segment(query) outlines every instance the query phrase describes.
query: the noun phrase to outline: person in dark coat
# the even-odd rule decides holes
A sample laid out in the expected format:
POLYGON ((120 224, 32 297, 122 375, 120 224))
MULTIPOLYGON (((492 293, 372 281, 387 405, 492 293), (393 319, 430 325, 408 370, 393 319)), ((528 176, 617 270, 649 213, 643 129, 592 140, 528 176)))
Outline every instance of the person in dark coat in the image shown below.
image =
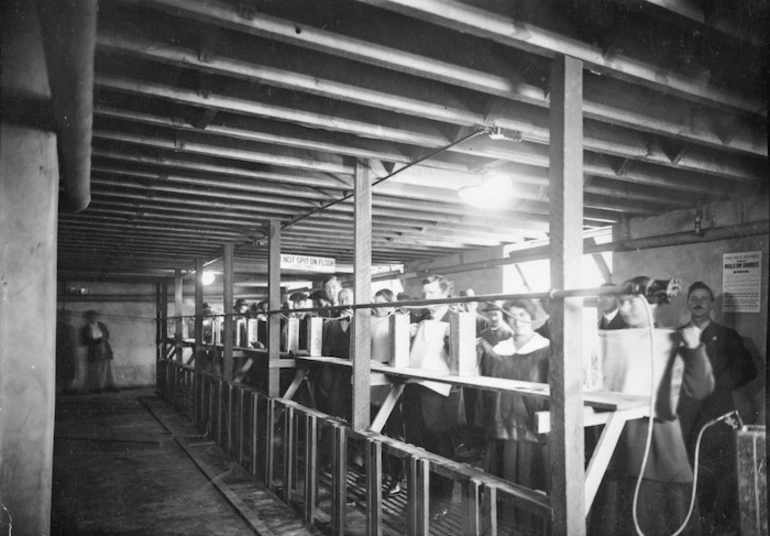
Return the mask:
MULTIPOLYGON (((600 295, 598 298, 598 307, 602 314, 598 322, 598 329, 603 330, 623 329, 627 327, 626 323, 623 321, 622 317, 619 313, 619 301, 616 295, 600 295)), ((615 287, 613 283, 609 282, 601 285, 601 287, 615 287)))
POLYGON ((113 357, 113 352, 109 343, 110 333, 105 324, 97 320, 99 314, 94 310, 90 310, 85 313, 86 322, 81 331, 82 340, 87 349, 88 375, 87 381, 89 390, 99 392, 105 389, 110 390, 115 389, 111 366, 113 357))
MULTIPOLYGON (((322 388, 328 396, 328 410, 331 415, 350 421, 351 417, 351 409, 352 389, 350 381, 351 375, 350 369, 340 367, 326 366, 322 374, 322 388)), ((325 322, 322 349, 323 356, 350 359, 352 309, 343 309, 340 317, 325 322)), ((348 289, 342 289, 339 294, 339 305, 352 305, 354 301, 353 292, 348 289)))
POLYGON ((479 337, 485 340, 493 347, 504 340, 511 338, 514 335, 512 329, 504 319, 505 314, 502 308, 498 305, 494 303, 489 303, 484 307, 482 312, 486 315, 488 322, 487 327, 479 333, 479 337))
MULTIPOLYGON (((547 492, 550 487, 550 467, 547 437, 538 435, 535 430, 535 412, 549 410, 548 399, 501 392, 484 392, 484 428, 488 439, 484 463, 486 471, 531 489, 547 492)), ((538 306, 531 300, 515 300, 504 303, 503 308, 513 335, 503 339, 493 345, 484 338, 479 339, 478 344, 483 351, 480 364, 482 376, 541 383, 548 383, 550 348, 548 340, 534 330, 538 323, 546 319, 538 313, 538 306)), ((516 527, 523 530, 535 530, 541 522, 531 514, 517 509, 513 514, 516 527)))
MULTIPOLYGON (((654 416, 649 456, 643 475, 637 504, 638 524, 646 536, 660 536, 672 534, 686 519, 692 489, 693 473, 687 454, 680 424, 675 408, 670 408, 671 415, 654 416)), ((613 536, 636 533, 633 496, 642 467, 649 426, 647 418, 627 422, 621 435, 591 510, 588 534, 600 536, 613 536)), ((675 367, 683 367, 679 388, 693 398, 701 400, 709 396, 714 388, 714 375, 697 327, 689 326, 675 333, 680 340, 671 346, 672 355, 668 362, 669 370, 663 376, 672 376, 675 367)), ((638 295, 625 295, 620 297, 620 314, 630 329, 649 329, 650 321, 643 300, 647 300, 653 316, 657 308, 657 297, 648 298, 638 295)), ((695 513, 682 534, 695 536, 700 534, 699 516, 695 513)), ((651 280, 643 275, 624 282, 646 288, 651 280)))
MULTIPOLYGON (((757 370, 751 355, 744 346, 737 332, 713 321, 711 315, 714 303, 714 294, 710 287, 702 282, 695 282, 688 289, 688 307, 692 320, 686 327, 694 326, 700 330, 700 340, 705 347, 715 378, 715 389, 709 397, 703 400, 697 400, 685 394, 679 400, 679 412, 684 436, 690 460, 694 462, 694 449, 700 429, 708 422, 736 409, 733 400, 733 391, 746 385, 756 377, 757 370)), ((739 515, 736 464, 735 431, 723 423, 707 429, 703 436, 700 451, 698 498, 703 524, 703 534, 722 534, 737 531, 739 524, 739 515)))

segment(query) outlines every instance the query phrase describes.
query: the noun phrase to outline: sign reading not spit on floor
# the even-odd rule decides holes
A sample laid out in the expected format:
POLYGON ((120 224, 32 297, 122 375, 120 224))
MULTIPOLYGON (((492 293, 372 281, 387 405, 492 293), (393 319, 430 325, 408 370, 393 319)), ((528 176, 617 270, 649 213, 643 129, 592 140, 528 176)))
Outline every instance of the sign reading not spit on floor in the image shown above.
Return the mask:
POLYGON ((286 254, 281 254, 280 268, 283 270, 294 270, 309 271, 327 273, 334 273, 336 270, 336 260, 332 258, 317 257, 286 254))

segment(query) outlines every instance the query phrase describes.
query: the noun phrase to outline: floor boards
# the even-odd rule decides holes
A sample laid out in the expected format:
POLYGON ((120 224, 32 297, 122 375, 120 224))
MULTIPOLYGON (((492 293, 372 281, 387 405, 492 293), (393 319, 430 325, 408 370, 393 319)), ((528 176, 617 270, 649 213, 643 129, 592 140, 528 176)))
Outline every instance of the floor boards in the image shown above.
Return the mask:
POLYGON ((262 487, 209 440, 199 437, 189 422, 159 401, 151 391, 124 391, 119 393, 68 396, 57 399, 52 503, 52 535, 178 535, 307 534, 316 532, 303 526, 297 515, 262 487), (215 484, 228 488, 229 483, 233 483, 232 498, 244 507, 245 514, 240 515, 215 484), (188 448, 209 470, 209 475, 184 451, 188 448), (263 523, 264 531, 255 531, 249 517, 263 523))

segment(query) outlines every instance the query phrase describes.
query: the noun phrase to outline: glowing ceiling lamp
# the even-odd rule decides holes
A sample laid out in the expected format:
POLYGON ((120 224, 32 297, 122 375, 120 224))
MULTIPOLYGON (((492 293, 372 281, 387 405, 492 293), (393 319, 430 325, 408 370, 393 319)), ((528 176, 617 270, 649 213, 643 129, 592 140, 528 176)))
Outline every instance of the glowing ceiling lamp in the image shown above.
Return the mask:
POLYGON ((205 286, 211 285, 215 280, 215 274, 212 272, 208 271, 204 271, 201 278, 202 284, 205 286))
POLYGON ((478 208, 492 210, 502 210, 510 207, 516 197, 512 182, 509 178, 501 175, 494 175, 477 184, 458 189, 458 195, 463 202, 471 206, 478 208))

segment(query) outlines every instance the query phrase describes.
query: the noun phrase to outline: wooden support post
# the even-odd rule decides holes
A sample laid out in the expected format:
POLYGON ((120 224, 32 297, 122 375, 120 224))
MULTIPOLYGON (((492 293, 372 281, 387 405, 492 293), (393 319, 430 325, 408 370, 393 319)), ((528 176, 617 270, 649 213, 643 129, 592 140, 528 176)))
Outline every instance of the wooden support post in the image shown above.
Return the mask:
POLYGON ((476 360, 476 314, 470 312, 450 313, 449 364, 450 374, 461 376, 477 376, 476 360))
POLYGON ((493 535, 493 536, 498 534, 497 512, 497 489, 488 485, 484 491, 484 500, 483 509, 485 522, 484 523, 484 530, 483 534, 493 535))
POLYGON ((225 404, 224 400, 225 396, 224 392, 226 383, 220 379, 217 382, 217 423, 216 442, 218 446, 223 447, 224 424, 223 419, 225 404))
MULTIPOLYGON (((194 368, 197 372, 201 372, 203 368, 202 358, 200 356, 201 352, 203 325, 203 262, 199 257, 195 261, 195 320, 194 324, 195 340, 192 354, 194 368)), ((200 412, 200 403, 197 403, 194 412, 197 416, 200 412)))
POLYGON ((409 466, 407 476, 407 536, 420 536, 429 534, 430 525, 429 508, 429 461, 425 459, 417 458, 413 456, 409 458, 409 466))
POLYGON ((390 348, 391 352, 390 359, 390 365, 397 368, 404 368, 409 367, 410 341, 410 317, 406 314, 394 314, 389 317, 389 328, 390 348))
POLYGON ((332 422, 333 440, 333 463, 332 486, 332 511, 331 515, 332 533, 333 536, 344 536, 346 527, 347 495, 347 442, 346 427, 342 424, 336 422, 332 422))
POLYGON ((214 398, 215 380, 209 376, 208 379, 208 386, 207 429, 207 433, 209 437, 213 440, 215 438, 214 423, 214 398))
MULTIPOLYGON (((280 222, 274 218, 269 221, 268 242, 269 255, 268 260, 268 288, 269 308, 272 312, 281 308, 280 269, 281 231, 280 222)), ((268 321, 268 393, 270 397, 279 397, 279 386, 280 370, 277 366, 280 358, 280 317, 276 314, 270 314, 268 321)))
POLYGON ((166 341, 168 337, 168 279, 164 278, 160 284, 161 294, 160 302, 161 306, 161 345, 164 358, 166 354, 166 341))
POLYGON ((258 468, 259 444, 259 427, 260 423, 259 414, 259 396, 256 392, 252 392, 251 397, 251 443, 250 466, 250 471, 253 476, 257 475, 258 468))
POLYGON ((366 499, 367 531, 367 536, 381 536, 383 532, 382 509, 382 443, 373 438, 368 438, 365 440, 366 446, 366 467, 367 489, 366 499))
MULTIPOLYGON (((371 178, 368 162, 359 160, 356 164, 355 172, 354 223, 354 287, 355 303, 371 303, 372 203, 371 178)), ((355 309, 352 327, 352 415, 352 428, 357 431, 368 429, 370 422, 370 402, 371 342, 370 333, 371 311, 367 309, 355 309)))
POLYGON ((265 442, 265 470, 264 479, 266 487, 271 490, 273 489, 273 474, 275 454, 275 416, 276 406, 275 399, 271 397, 267 401, 267 406, 265 442))
POLYGON ((291 504, 292 500, 292 493, 294 488, 296 451, 295 438, 295 409, 287 405, 284 409, 283 436, 283 501, 287 504, 291 504))
POLYGON ((317 505, 318 487, 317 475, 318 451, 318 421, 316 415, 307 415, 305 435, 305 483, 304 508, 305 522, 312 525, 315 519, 317 505))
POLYGON ((463 485, 463 501, 466 505, 466 515, 464 519, 463 534, 476 535, 484 534, 482 508, 482 493, 481 495, 482 483, 475 479, 470 479, 463 485))
MULTIPOLYGON (((196 269, 195 284, 195 338, 194 353, 197 355, 201 350, 202 341, 203 301, 203 283, 202 279, 203 275, 203 263, 201 259, 195 259, 195 265, 196 269)), ((195 362, 195 368, 200 369, 199 364, 201 360, 196 357, 195 362)))
MULTIPOLYGON (((551 497, 553 508, 553 535, 585 536, 583 393, 582 388, 582 298, 567 298, 562 301, 554 301, 550 312, 551 332, 550 382, 552 425, 549 444, 552 464, 551 497)), ((559 56, 552 61, 551 78, 550 127, 550 267, 552 288, 579 288, 581 284, 579 267, 582 259, 583 243, 581 232, 583 220, 583 169, 582 62, 571 57, 559 56)))
POLYGON ((238 391, 237 415, 238 414, 237 440, 238 444, 238 463, 243 466, 245 465, 245 439, 244 441, 245 433, 245 405, 244 401, 245 393, 245 389, 239 386, 238 391))
POLYGON ((183 282, 181 270, 177 269, 175 271, 174 285, 175 293, 175 337, 176 361, 181 363, 183 359, 182 353, 183 349, 182 341, 183 337, 183 282))
POLYGON ((235 388, 233 384, 229 382, 226 382, 227 388, 227 403, 225 416, 226 420, 226 452, 232 456, 233 453, 235 436, 234 431, 234 424, 235 420, 234 413, 234 392, 235 388))
POLYGON ((224 270, 223 279, 223 309, 225 314, 224 318, 223 345, 223 376, 226 381, 232 381, 234 377, 233 368, 234 318, 232 314, 234 301, 233 296, 233 279, 234 247, 232 243, 223 245, 223 266, 224 270))

